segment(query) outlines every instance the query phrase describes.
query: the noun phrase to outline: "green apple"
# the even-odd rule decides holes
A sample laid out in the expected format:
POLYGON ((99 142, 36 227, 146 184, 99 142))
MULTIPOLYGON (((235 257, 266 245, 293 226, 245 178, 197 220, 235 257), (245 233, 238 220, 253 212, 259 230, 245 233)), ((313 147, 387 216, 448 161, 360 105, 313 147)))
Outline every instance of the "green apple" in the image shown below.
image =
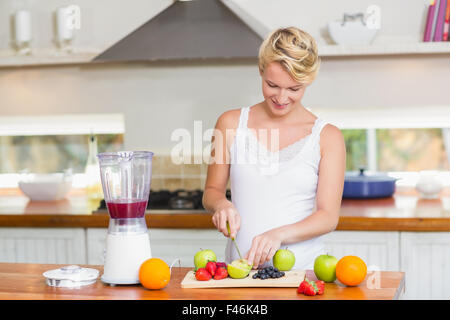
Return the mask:
POLYGON ((336 265, 338 261, 339 260, 335 257, 327 254, 325 255, 321 255, 316 258, 314 264, 314 272, 317 278, 325 282, 334 282, 336 279, 336 265))
POLYGON ((234 260, 232 263, 227 265, 227 269, 228 273, 231 278, 239 279, 244 278, 248 276, 252 268, 252 264, 248 264, 250 263, 245 259, 237 259, 239 260, 234 260))
POLYGON ((216 255, 213 251, 209 249, 204 249, 206 250, 201 250, 196 253, 194 257, 194 261, 195 269, 196 270, 200 268, 205 268, 208 261, 217 261, 217 259, 216 255))
POLYGON ((273 257, 273 266, 279 270, 282 271, 287 271, 291 270, 294 265, 296 260, 295 257, 294 253, 286 248, 287 249, 281 249, 277 250, 273 257))

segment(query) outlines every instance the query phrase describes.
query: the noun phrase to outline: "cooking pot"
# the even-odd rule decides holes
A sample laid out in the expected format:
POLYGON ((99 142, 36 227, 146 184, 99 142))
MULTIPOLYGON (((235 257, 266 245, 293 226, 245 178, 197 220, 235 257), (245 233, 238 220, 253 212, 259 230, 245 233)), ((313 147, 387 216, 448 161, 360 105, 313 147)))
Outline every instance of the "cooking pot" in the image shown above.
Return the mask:
POLYGON ((343 194, 343 198, 368 199, 390 197, 394 194, 395 188, 396 178, 390 177, 385 174, 372 174, 368 175, 364 173, 364 169, 362 167, 359 173, 346 173, 343 194))

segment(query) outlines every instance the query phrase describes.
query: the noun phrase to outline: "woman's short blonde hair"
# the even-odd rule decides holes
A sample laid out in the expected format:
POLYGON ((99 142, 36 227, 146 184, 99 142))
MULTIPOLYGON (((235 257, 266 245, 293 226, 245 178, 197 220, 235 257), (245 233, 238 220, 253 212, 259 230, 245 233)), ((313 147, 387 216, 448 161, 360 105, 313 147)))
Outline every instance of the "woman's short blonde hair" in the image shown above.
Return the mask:
POLYGON ((318 53, 317 45, 313 37, 307 33, 295 27, 290 27, 286 28, 281 28, 274 31, 263 41, 259 51, 259 70, 263 73, 267 65, 272 62, 279 62, 295 81, 304 84, 310 84, 315 78, 319 69, 320 63, 320 59, 318 53))

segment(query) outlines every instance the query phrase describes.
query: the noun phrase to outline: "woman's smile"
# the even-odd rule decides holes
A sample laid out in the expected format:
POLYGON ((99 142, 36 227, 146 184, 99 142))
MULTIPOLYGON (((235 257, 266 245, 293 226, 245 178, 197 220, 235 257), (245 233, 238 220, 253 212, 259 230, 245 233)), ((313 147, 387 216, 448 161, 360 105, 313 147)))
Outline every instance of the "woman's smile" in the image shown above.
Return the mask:
POLYGON ((284 109, 290 104, 288 103, 277 103, 276 101, 272 100, 272 102, 274 105, 276 109, 284 109))

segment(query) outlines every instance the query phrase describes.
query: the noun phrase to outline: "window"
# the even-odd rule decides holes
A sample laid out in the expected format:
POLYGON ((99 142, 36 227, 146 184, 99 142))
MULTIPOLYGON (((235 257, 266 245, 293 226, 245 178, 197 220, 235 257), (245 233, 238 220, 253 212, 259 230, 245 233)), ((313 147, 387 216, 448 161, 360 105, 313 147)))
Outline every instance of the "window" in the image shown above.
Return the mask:
MULTIPOLYGON (((88 154, 88 147, 89 135, 44 135, 42 136, 7 136, 0 137, 0 146, 2 157, 0 164, 0 174, 5 173, 17 173, 26 170, 33 173, 44 173, 61 172, 67 169, 71 168, 73 173, 83 173, 85 168, 88 154)), ((123 134, 103 134, 96 135, 98 143, 98 152, 117 151, 123 147, 123 134)))
POLYGON ((324 110, 311 110, 319 116, 340 128, 345 140, 347 154, 346 171, 357 171, 362 167, 371 172, 379 171, 400 179, 397 183, 398 186, 414 186, 421 170, 438 170, 444 184, 450 185, 450 106, 431 106, 427 108, 409 108, 405 107, 396 109, 366 109, 362 108, 357 110, 342 109, 324 110))
POLYGON ((90 134, 97 136, 98 152, 118 151, 123 149, 124 135, 124 125, 123 116, 119 114, 95 114, 81 115, 40 116, 28 117, 6 117, 0 118, 0 187, 16 187, 21 172, 25 170, 34 173, 44 173, 61 172, 70 168, 74 174, 73 181, 74 187, 83 187, 85 182, 84 171, 89 150, 88 146, 90 134))
MULTIPOLYGON (((429 170, 450 170, 450 164, 446 147, 444 129, 432 128, 422 129, 375 129, 376 141, 376 167, 371 169, 384 172, 414 171, 429 170)), ((346 169, 349 171, 356 171, 363 167, 369 169, 368 160, 368 130, 358 129, 343 129, 342 131, 346 144, 347 158, 346 169)))
POLYGON ((433 170, 450 170, 449 162, 444 141, 445 137, 442 129, 436 128, 429 128, 427 129, 380 129, 376 130, 378 147, 377 152, 377 166, 380 171, 410 171, 433 170))

